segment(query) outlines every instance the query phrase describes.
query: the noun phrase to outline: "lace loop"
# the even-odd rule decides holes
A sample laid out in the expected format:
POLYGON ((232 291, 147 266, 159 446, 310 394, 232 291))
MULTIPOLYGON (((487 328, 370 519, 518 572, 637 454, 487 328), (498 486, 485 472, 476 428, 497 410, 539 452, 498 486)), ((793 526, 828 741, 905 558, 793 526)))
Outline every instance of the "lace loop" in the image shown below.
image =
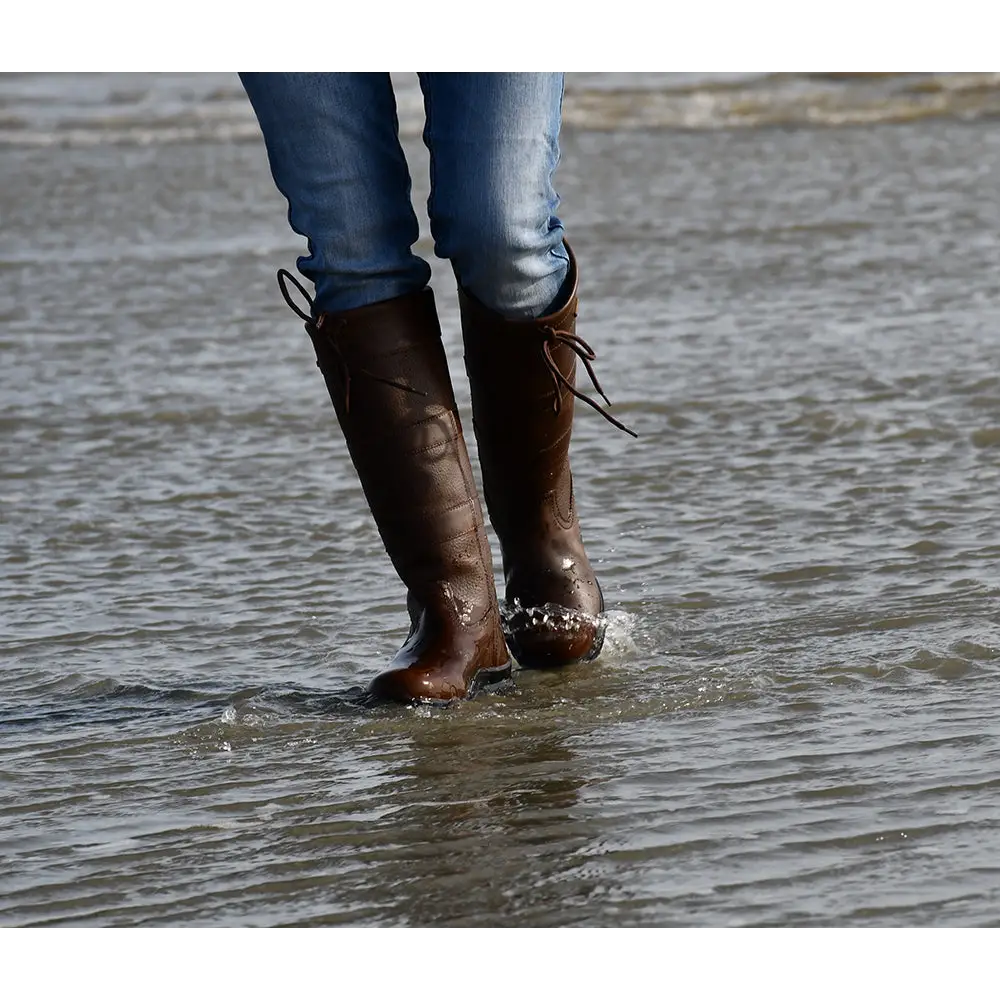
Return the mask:
MULTIPOLYGON (((323 314, 316 318, 314 300, 296 277, 285 269, 278 269, 277 276, 279 288, 286 303, 305 324, 305 328, 313 342, 317 355, 317 366, 325 373, 323 362, 324 346, 330 349, 336 358, 344 391, 344 414, 350 414, 351 370, 341 350, 337 334, 347 326, 346 320, 339 316, 334 324, 324 323, 328 316, 323 314), (309 313, 304 312, 293 299, 287 287, 289 280, 308 303, 309 313)), ((406 392, 426 397, 427 393, 410 385, 377 375, 359 366, 358 373, 372 380, 406 392)))
POLYGON ((545 337, 542 347, 545 362, 553 381, 555 391, 553 408, 556 413, 560 410, 562 401, 560 386, 564 386, 574 396, 592 407, 614 426, 635 438, 639 437, 637 433, 615 418, 590 397, 576 389, 563 374, 559 368, 552 354, 552 348, 561 344, 571 349, 583 363, 594 387, 609 407, 613 405, 603 389, 591 364, 596 360, 596 354, 588 343, 575 333, 550 327, 542 327, 545 337))
POLYGON ((285 269, 278 269, 277 278, 279 288, 286 303, 306 324, 314 324, 313 314, 314 301, 303 286, 295 276, 285 269), (308 303, 310 313, 306 313, 294 302, 287 288, 287 281, 291 281, 308 303))

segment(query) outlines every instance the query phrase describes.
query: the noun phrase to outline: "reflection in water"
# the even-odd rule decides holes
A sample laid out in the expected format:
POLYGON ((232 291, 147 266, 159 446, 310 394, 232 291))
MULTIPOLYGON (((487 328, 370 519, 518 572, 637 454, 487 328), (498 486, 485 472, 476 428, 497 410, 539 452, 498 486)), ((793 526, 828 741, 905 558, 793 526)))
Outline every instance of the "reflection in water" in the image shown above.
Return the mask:
POLYGON ((401 798, 400 826, 413 838, 400 845, 397 856, 382 873, 398 893, 398 916, 408 923, 420 925, 572 923, 574 909, 593 887, 579 875, 580 861, 575 854, 587 840, 587 822, 575 813, 578 789, 586 782, 578 759, 560 736, 532 729, 519 731, 499 717, 468 725, 461 719, 442 718, 412 731, 410 743, 411 760, 404 769, 408 782, 401 798))

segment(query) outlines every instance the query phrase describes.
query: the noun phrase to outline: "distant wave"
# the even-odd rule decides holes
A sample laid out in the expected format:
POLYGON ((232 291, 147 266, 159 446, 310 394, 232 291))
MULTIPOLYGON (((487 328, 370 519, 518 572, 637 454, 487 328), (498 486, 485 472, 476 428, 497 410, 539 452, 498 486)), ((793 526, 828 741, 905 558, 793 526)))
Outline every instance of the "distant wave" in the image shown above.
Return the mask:
POLYGON ((806 75, 776 74, 752 80, 716 81, 657 90, 624 88, 567 93, 564 109, 564 126, 583 130, 672 129, 703 130, 770 127, 830 127, 887 124, 938 118, 972 120, 1000 115, 1000 74, 820 74, 806 75))
MULTIPOLYGON (((798 128, 869 126, 933 119, 980 120, 1000 115, 1000 73, 986 74, 778 74, 721 78, 663 74, 582 75, 581 80, 568 79, 563 120, 566 130, 710 130, 773 127, 798 128)), ((170 143, 259 141, 259 130, 253 112, 238 83, 220 82, 218 76, 178 80, 146 75, 137 80, 112 76, 90 79, 77 86, 28 76, 0 81, 0 147, 81 147, 101 145, 145 146, 170 143)), ((422 98, 413 84, 397 89, 401 133, 411 138, 419 135, 423 125, 422 98)))

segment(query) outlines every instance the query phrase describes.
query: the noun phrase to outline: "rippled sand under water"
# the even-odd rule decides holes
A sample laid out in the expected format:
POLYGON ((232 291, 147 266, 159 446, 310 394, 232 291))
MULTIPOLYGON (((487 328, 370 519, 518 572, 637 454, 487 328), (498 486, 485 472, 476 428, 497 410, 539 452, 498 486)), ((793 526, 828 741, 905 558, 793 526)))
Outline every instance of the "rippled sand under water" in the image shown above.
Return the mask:
MULTIPOLYGON (((626 102, 620 82, 570 78, 560 185, 585 288, 579 323, 618 415, 642 435, 636 443, 581 411, 574 439, 574 469, 586 537, 610 605, 609 645, 599 661, 560 673, 519 672, 514 691, 445 709, 364 706, 357 695, 406 634, 401 592, 363 502, 301 326, 281 305, 273 275, 299 252, 232 79, 124 78, 118 107, 148 126, 122 125, 98 99, 102 78, 3 80, 0 110, 23 123, 0 136, 0 924, 381 924, 385 925, 996 924, 1000 918, 1000 571, 1000 282, 1000 126, 958 102, 917 120, 860 127, 786 117, 781 128, 719 120, 680 131, 662 108, 721 99, 717 83, 626 102)), ((767 105, 827 87, 849 106, 935 91, 917 81, 834 83, 805 79, 742 84, 767 105)), ((468 413, 452 281, 436 263, 435 283, 460 406, 468 413)), ((415 91, 399 98, 418 202, 427 197, 418 137, 405 115, 415 91)))

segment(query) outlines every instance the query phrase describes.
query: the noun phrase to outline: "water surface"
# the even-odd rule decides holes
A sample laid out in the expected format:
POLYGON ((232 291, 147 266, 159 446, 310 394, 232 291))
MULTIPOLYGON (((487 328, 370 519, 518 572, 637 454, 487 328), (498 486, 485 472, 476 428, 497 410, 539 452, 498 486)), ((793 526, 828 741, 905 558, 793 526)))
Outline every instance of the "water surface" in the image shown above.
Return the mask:
MULTIPOLYGON (((568 79, 560 191, 583 282, 579 332, 594 345, 615 412, 642 435, 635 443, 580 406, 573 460, 584 531, 610 603, 610 644, 598 662, 558 673, 518 673, 514 692, 449 708, 361 707, 356 696, 405 636, 401 591, 368 514, 301 325, 279 300, 273 274, 302 251, 271 182, 254 120, 233 76, 0 76, 0 924, 379 924, 383 925, 990 924, 1000 920, 1000 529, 1000 200, 998 86, 994 77, 577 76, 568 79)), ((405 74, 398 79, 401 122, 419 206, 427 196, 417 88, 405 74)), ((452 277, 436 260, 434 281, 460 406, 468 413, 452 277)))

